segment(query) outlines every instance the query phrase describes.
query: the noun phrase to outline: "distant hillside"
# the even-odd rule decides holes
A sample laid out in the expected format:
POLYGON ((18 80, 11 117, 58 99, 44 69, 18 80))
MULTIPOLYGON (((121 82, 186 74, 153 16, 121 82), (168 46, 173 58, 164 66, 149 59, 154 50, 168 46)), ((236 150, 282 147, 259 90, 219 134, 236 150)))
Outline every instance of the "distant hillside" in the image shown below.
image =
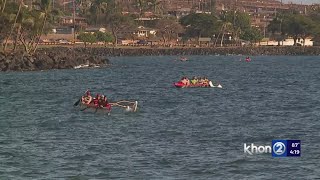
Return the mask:
MULTIPOLYGON (((302 4, 300 3, 305 4, 312 4, 316 3, 320 4, 319 0, 282 0, 283 4, 284 3, 289 3, 293 2, 291 3, 302 4)), ((282 1, 280 0, 278 0, 280 1, 282 1)))

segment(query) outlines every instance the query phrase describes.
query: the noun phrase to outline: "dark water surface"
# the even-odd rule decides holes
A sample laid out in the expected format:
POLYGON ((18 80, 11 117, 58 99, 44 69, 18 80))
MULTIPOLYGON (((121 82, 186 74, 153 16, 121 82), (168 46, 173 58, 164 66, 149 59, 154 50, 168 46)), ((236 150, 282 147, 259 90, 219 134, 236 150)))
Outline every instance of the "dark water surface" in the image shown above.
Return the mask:
POLYGON ((0 73, 0 179, 156 179, 315 179, 320 178, 320 58, 313 56, 264 56, 252 57, 252 63, 239 62, 240 56, 190 56, 190 61, 186 62, 175 61, 173 56, 161 56, 159 57, 126 57, 112 58, 113 67, 100 69, 57 70, 38 72, 20 72, 0 73), (104 93, 113 101, 126 99, 139 101, 139 111, 135 113, 126 113, 120 109, 114 108, 111 116, 101 113, 83 112, 72 105, 88 87, 94 92, 104 93), (243 143, 253 143, 259 145, 271 145, 272 139, 300 139, 302 143, 302 156, 293 158, 272 158, 270 154, 248 155, 243 153, 243 143), (223 89, 208 88, 198 89, 177 89, 171 84, 183 76, 205 75, 222 83, 223 89))

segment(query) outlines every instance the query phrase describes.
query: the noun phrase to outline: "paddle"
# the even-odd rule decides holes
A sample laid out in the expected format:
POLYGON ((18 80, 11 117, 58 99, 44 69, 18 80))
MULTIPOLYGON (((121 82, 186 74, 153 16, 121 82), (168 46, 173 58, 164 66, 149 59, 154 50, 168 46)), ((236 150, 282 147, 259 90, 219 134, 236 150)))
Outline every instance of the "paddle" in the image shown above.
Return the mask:
POLYGON ((83 111, 89 108, 89 106, 85 107, 86 108, 79 110, 82 111, 83 111))
POLYGON ((73 104, 75 105, 73 106, 76 106, 80 103, 81 99, 81 98, 73 104))
POLYGON ((90 107, 85 107, 84 109, 80 109, 80 111, 83 111, 89 108, 90 107))

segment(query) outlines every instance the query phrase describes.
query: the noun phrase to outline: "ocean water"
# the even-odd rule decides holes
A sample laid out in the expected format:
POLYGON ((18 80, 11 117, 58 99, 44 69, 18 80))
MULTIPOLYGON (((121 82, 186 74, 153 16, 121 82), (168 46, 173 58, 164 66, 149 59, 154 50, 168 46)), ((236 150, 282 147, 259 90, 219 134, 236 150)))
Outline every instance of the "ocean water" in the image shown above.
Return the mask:
POLYGON ((251 56, 252 62, 244 62, 242 56, 189 56, 189 61, 183 62, 177 61, 175 56, 159 56, 155 57, 111 57, 112 67, 97 69, 55 70, 36 72, 0 72, 0 179, 156 179, 316 179, 320 177, 320 56, 251 56), (126 100, 138 100, 140 109, 135 113, 129 113, 115 107, 109 117, 103 112, 96 113, 83 111, 73 105, 88 87, 94 93, 101 93, 107 95, 111 101, 126 100), (301 157, 274 158, 269 154, 259 154, 249 155, 244 153, 244 144, 271 145, 272 139, 301 139, 301 157), (176 89, 172 84, 183 76, 205 76, 222 84, 223 89, 213 88, 194 88, 176 89))

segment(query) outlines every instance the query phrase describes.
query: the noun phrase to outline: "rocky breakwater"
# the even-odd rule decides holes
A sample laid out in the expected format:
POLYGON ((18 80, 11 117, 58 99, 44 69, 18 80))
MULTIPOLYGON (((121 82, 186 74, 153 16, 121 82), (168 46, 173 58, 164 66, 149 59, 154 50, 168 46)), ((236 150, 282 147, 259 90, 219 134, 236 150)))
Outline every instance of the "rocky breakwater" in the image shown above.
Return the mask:
MULTIPOLYGON (((181 48, 177 47, 169 48, 155 48, 149 47, 141 48, 137 47, 133 48, 93 48, 90 53, 92 54, 103 56, 148 56, 171 55, 287 55, 291 56, 302 55, 320 55, 320 47, 304 47, 282 46, 263 46, 253 47, 248 46, 244 47, 230 47, 202 48, 186 48, 188 47, 181 48)), ((83 48, 79 48, 78 51, 83 52, 83 53, 89 51, 83 48)))
POLYGON ((60 69, 70 69, 78 66, 89 67, 104 66, 109 64, 109 60, 103 56, 92 55, 87 52, 80 51, 76 49, 60 47, 56 48, 50 48, 40 49, 34 54, 30 56, 22 52, 18 52, 5 55, 0 53, 0 71, 28 71, 39 70, 60 69))

